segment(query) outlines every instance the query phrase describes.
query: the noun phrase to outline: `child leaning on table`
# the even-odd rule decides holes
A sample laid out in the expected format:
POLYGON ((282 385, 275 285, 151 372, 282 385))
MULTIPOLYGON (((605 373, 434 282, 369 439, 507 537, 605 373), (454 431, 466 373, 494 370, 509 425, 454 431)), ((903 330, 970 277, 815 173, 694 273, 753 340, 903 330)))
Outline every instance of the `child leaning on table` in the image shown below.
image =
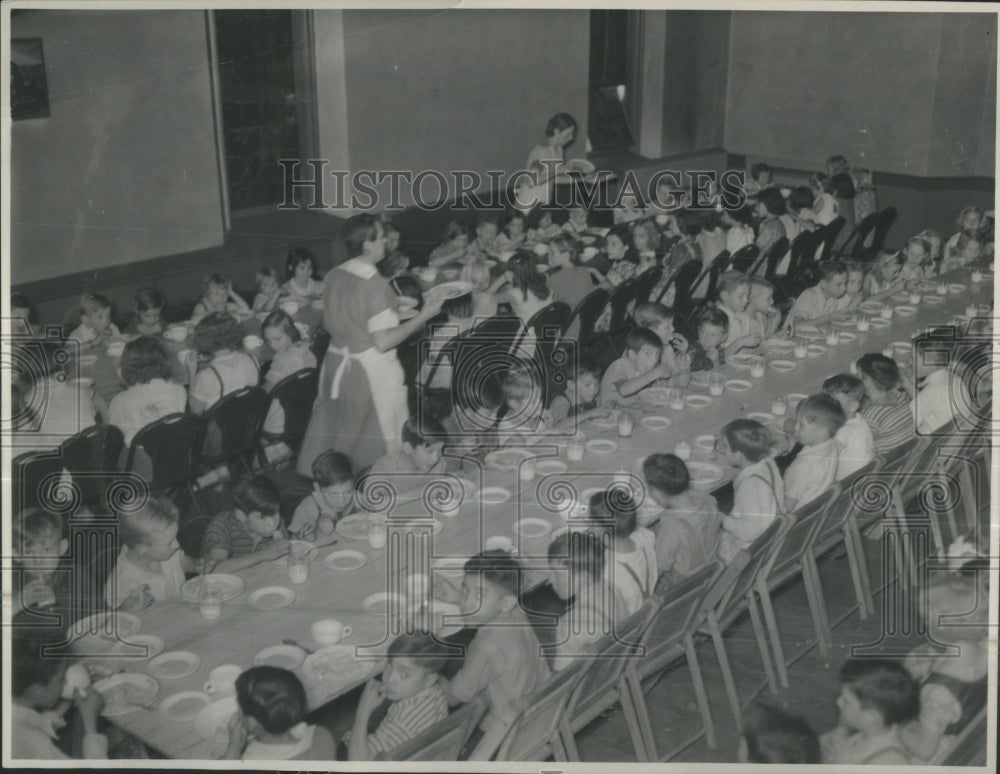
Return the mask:
POLYGON ((337 521, 353 510, 355 481, 351 461, 345 454, 332 450, 328 450, 318 455, 312 463, 313 491, 303 499, 295 509, 289 528, 290 533, 303 540, 312 540, 318 536, 333 534, 337 521))
POLYGON ((661 378, 669 378, 671 374, 660 362, 663 343, 657 335, 647 328, 638 327, 630 331, 627 338, 625 353, 607 368, 601 380, 600 401, 602 406, 629 404, 635 402, 640 392, 661 378))
MULTIPOLYGON (((70 611, 60 610, 59 597, 67 599, 72 568, 66 557, 70 544, 63 534, 63 525, 60 517, 39 508, 25 508, 16 514, 12 527, 12 616, 23 610, 37 611, 48 608, 52 612, 63 614, 70 611)), ((63 628, 69 625, 70 621, 60 621, 63 628)))
POLYGON ((329 761, 336 760, 336 748, 333 737, 325 727, 306 724, 305 719, 308 708, 305 689, 297 676, 289 670, 268 666, 259 666, 245 670, 235 681, 238 710, 229 722, 229 742, 221 759, 239 760, 306 760, 329 761))
POLYGON ((836 480, 840 481, 866 466, 875 456, 874 438, 867 422, 858 414, 858 410, 866 395, 864 383, 858 378, 850 374, 838 374, 825 380, 822 386, 824 392, 837 400, 844 412, 845 422, 837 431, 835 437, 842 447, 837 464, 836 480))
POLYGON ((846 289, 844 295, 839 298, 837 304, 837 311, 855 312, 863 299, 862 289, 865 273, 863 266, 859 263, 849 262, 845 264, 847 273, 846 289))
POLYGON ((843 446, 834 438, 845 422, 844 410, 836 399, 826 394, 816 394, 804 399, 797 405, 795 423, 795 440, 803 446, 784 473, 785 499, 785 511, 790 513, 804 506, 819 496, 834 483, 843 446))
POLYGON ((768 430, 756 420, 737 419, 723 427, 716 449, 724 461, 739 469, 734 482, 734 504, 730 514, 723 518, 718 557, 728 564, 741 549, 748 548, 783 511, 785 499, 784 483, 771 452, 773 440, 768 430))
POLYGON ((656 528, 654 548, 657 570, 670 583, 679 582, 715 560, 720 539, 722 517, 714 496, 691 488, 689 471, 683 460, 672 454, 650 454, 643 463, 643 474, 649 494, 653 501, 665 509, 656 528))
POLYGON ((235 483, 232 495, 233 508, 218 514, 210 520, 203 536, 201 550, 202 557, 215 563, 215 569, 220 572, 237 572, 265 561, 276 559, 288 552, 288 543, 284 540, 280 512, 280 495, 277 486, 262 474, 235 483))
POLYGON ((660 365, 669 371, 669 378, 682 386, 686 386, 690 370, 689 343, 685 337, 675 331, 673 311, 662 303, 648 302, 639 305, 634 309, 633 317, 637 326, 647 328, 659 337, 663 345, 661 350, 660 365))
POLYGON ((709 371, 725 365, 725 349, 721 346, 727 334, 729 323, 728 317, 723 311, 710 305, 705 305, 697 314, 695 322, 698 338, 691 346, 690 352, 691 358, 691 371, 709 371))
POLYGON ((567 419, 574 418, 581 421, 604 412, 598 408, 598 395, 600 387, 601 373, 600 365, 594 358, 582 353, 577 359, 575 370, 570 370, 566 375, 565 381, 566 387, 565 392, 557 395, 551 400, 548 410, 551 421, 557 425, 567 419))
POLYGON ((184 412, 188 400, 187 389, 173 381, 169 356, 162 343, 162 339, 143 335, 125 344, 119 364, 119 374, 126 389, 112 397, 108 410, 107 422, 121 429, 125 443, 124 456, 138 431, 161 418, 170 414, 184 412))
POLYGON ((286 282, 282 285, 282 289, 288 297, 301 302, 308 301, 322 296, 324 291, 324 284, 316 279, 317 269, 315 257, 306 247, 296 247, 289 251, 286 261, 286 282))
POLYGON ((795 322, 800 321, 818 324, 842 312, 839 308, 840 299, 845 295, 847 286, 847 270, 844 264, 839 261, 825 261, 818 264, 819 280, 816 285, 806 289, 798 296, 785 322, 785 329, 791 334, 795 322))
POLYGON ((164 329, 162 318, 162 313, 166 303, 165 298, 161 292, 151 287, 144 287, 137 290, 134 296, 134 303, 136 316, 124 332, 128 334, 156 336, 163 333, 164 329))
POLYGON ((372 679, 365 686, 356 711, 353 730, 345 738, 348 759, 354 761, 374 760, 377 755, 388 753, 448 716, 448 701, 439 675, 445 664, 445 648, 430 631, 399 634, 389 645, 387 663, 380 680, 372 679), (391 702, 384 718, 373 733, 368 733, 371 714, 386 700, 391 702))
POLYGON ((726 355, 734 355, 744 348, 752 348, 761 344, 761 337, 754 325, 754 319, 747 310, 750 296, 750 280, 747 275, 736 271, 726 271, 719 278, 719 298, 715 305, 728 317, 728 325, 726 337, 723 342, 726 355))
POLYGON ((443 448, 448 439, 446 430, 435 418, 424 415, 412 415, 405 422, 401 431, 402 446, 399 452, 390 452, 379 459, 372 465, 369 475, 406 474, 396 479, 389 479, 396 490, 404 490, 418 487, 427 482, 427 476, 443 472, 446 466, 446 461, 442 455, 443 448))
POLYGON ((98 294, 88 294, 83 297, 80 304, 80 314, 81 324, 69 334, 69 339, 80 343, 85 349, 98 347, 106 344, 110 341, 120 339, 122 334, 111 320, 111 303, 105 296, 98 294))
POLYGON ((230 280, 214 272, 203 281, 201 288, 201 298, 196 304, 192 314, 191 321, 197 324, 207 315, 213 313, 250 313, 252 310, 245 300, 236 293, 230 280))
POLYGON ((178 511, 170 501, 164 498, 152 497, 137 510, 123 512, 118 520, 119 538, 123 544, 114 568, 105 585, 105 598, 109 608, 126 610, 146 608, 154 602, 180 597, 180 590, 185 580, 185 573, 204 571, 205 564, 186 555, 177 541, 179 522, 178 511))
POLYGON ((270 268, 265 267, 258 270, 256 277, 256 286, 258 291, 253 300, 252 309, 253 313, 268 312, 273 310, 285 292, 281 286, 277 272, 270 268))

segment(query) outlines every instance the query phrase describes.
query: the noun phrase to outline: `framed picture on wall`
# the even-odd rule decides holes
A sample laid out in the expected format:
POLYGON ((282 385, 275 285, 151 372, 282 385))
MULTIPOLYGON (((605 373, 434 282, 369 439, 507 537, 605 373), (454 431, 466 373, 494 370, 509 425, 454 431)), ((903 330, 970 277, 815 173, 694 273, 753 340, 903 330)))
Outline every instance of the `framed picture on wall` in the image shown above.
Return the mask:
POLYGON ((12 120, 46 118, 50 116, 48 91, 42 43, 42 38, 16 38, 11 40, 11 106, 12 120))

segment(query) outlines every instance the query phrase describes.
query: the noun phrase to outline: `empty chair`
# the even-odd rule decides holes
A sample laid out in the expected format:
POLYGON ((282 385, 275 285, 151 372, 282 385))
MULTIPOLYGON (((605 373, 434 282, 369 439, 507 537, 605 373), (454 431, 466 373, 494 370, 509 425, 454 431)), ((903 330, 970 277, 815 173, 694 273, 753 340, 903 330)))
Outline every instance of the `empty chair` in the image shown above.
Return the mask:
POLYGON ((110 510, 103 501, 108 484, 117 467, 124 448, 124 436, 120 429, 111 425, 94 425, 64 441, 60 447, 64 468, 69 471, 84 503, 94 506, 105 512, 110 510))
POLYGON ((150 489, 156 492, 172 493, 182 489, 193 495, 193 484, 198 474, 198 464, 205 425, 204 418, 193 414, 175 413, 162 418, 144 427, 137 432, 129 448, 125 467, 126 471, 147 473, 150 489), (149 461, 150 471, 138 471, 137 467, 140 457, 149 461))
MULTIPOLYGON (((289 375, 275 385, 269 393, 271 403, 278 402, 283 409, 284 417, 284 427, 281 433, 270 433, 262 432, 262 439, 268 443, 284 442, 294 451, 298 450, 310 419, 318 388, 318 370, 314 368, 306 368, 289 375)), ((267 465, 266 455, 261 447, 260 452, 260 462, 263 467, 267 465)))
POLYGON ((601 313, 607 305, 609 297, 609 292, 602 288, 596 288, 585 296, 572 311, 565 332, 566 337, 576 340, 581 347, 587 344, 594 338, 594 327, 601 313))
POLYGON ((229 467, 231 477, 236 478, 238 464, 246 473, 252 473, 252 459, 259 446, 263 424, 270 404, 268 393, 260 387, 245 387, 226 395, 204 413, 206 431, 201 456, 197 463, 204 470, 211 470, 225 463, 229 467))

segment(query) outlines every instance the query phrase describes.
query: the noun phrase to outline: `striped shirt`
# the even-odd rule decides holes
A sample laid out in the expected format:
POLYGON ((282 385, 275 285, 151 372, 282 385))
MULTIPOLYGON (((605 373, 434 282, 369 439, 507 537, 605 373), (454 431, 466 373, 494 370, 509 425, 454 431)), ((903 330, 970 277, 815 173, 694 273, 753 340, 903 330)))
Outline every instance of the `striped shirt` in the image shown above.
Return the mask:
POLYGON ((392 703, 384 719, 375 732, 368 737, 368 747, 371 755, 389 752, 445 718, 448 714, 448 707, 446 697, 439 683, 434 684, 411 697, 392 703))
POLYGON ((226 550, 229 556, 239 556, 252 553, 258 548, 258 543, 244 521, 238 518, 235 511, 226 511, 215 516, 207 526, 202 543, 202 556, 208 556, 214 550, 220 548, 226 550))
POLYGON ((860 415, 866 420, 870 427, 874 438, 876 452, 882 456, 910 440, 915 435, 915 426, 912 405, 902 394, 898 400, 894 405, 876 405, 870 404, 860 411, 860 415))

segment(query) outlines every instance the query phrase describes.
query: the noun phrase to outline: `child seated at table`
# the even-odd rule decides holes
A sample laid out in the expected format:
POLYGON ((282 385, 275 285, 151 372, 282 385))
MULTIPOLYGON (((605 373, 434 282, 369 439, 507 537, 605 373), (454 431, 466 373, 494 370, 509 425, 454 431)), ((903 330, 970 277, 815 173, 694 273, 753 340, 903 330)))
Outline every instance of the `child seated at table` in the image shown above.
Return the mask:
POLYGON ((881 354, 866 354, 857 361, 858 374, 865 387, 867 399, 859 412, 871 428, 876 452, 883 457, 912 438, 915 432, 915 422, 911 400, 904 390, 898 366, 893 360, 881 354))
POLYGON ((842 447, 837 463, 835 479, 840 481, 866 466, 875 457, 875 445, 871 430, 865 419, 858 414, 858 410, 867 395, 864 384, 858 377, 845 373, 836 375, 825 380, 822 386, 824 392, 837 400, 843 411, 846 422, 836 431, 835 439, 842 447))
POLYGON ((385 755, 448 716, 448 700, 439 674, 445 665, 445 647, 429 632, 418 632, 399 634, 388 646, 387 661, 381 680, 372 678, 365 686, 357 706, 353 730, 347 735, 348 759, 354 761, 370 761, 380 754, 385 755), (385 701, 391 702, 384 718, 373 733, 369 733, 369 722, 373 713, 385 701))
MULTIPOLYGON (((12 653, 10 723, 10 754, 13 759, 32 760, 65 760, 70 758, 56 744, 58 729, 64 723, 55 711, 66 688, 66 674, 71 662, 67 659, 43 655, 46 643, 36 636, 22 636, 16 629, 12 641, 12 653)), ((76 687, 72 693, 73 703, 79 713, 83 728, 82 755, 83 759, 106 759, 108 755, 108 739, 98 730, 98 720, 104 707, 104 696, 96 690, 88 690, 85 695, 76 687)), ((46 644, 58 647, 59 640, 53 631, 53 641, 46 644)))
POLYGON ((727 271, 720 276, 718 281, 719 297, 716 306, 728 317, 728 325, 726 337, 722 342, 726 355, 730 356, 745 348, 757 347, 761 341, 760 335, 754 330, 753 319, 747 311, 750 294, 750 281, 748 275, 735 271, 727 271))
POLYGON ((322 297, 325 289, 323 283, 316 279, 317 267, 315 258, 307 248, 297 247, 289 251, 286 261, 286 282, 281 286, 288 298, 301 302, 307 302, 313 299, 322 297))
POLYGON ((600 531, 609 531, 612 538, 610 547, 608 575, 624 608, 619 614, 624 617, 630 616, 638 610, 648 595, 652 593, 658 576, 656 555, 654 549, 655 537, 651 530, 637 525, 637 508, 627 487, 614 486, 591 496, 586 518, 600 531))
POLYGON ((843 447, 834 437, 845 423, 844 411, 836 399, 824 393, 807 397, 797 405, 794 439, 803 446, 784 474, 785 498, 785 511, 790 513, 801 508, 822 494, 834 483, 843 447))
POLYGON ((202 414, 227 395, 245 387, 258 385, 259 379, 259 368, 254 358, 245 352, 239 350, 241 343, 241 333, 239 325, 235 318, 226 312, 211 312, 198 323, 194 331, 194 343, 198 352, 212 355, 212 360, 203 368, 197 371, 197 359, 191 356, 188 361, 191 388, 189 398, 192 413, 202 414))
POLYGON ((313 491, 302 500, 296 508, 289 526, 289 533, 303 540, 313 540, 320 535, 332 535, 338 521, 353 510, 355 479, 350 459, 345 454, 332 450, 328 450, 318 455, 312 463, 313 491))
POLYGON ((900 734, 900 726, 918 717, 920 709, 918 685, 899 661, 885 658, 849 659, 840 671, 842 689, 837 704, 840 714, 838 726, 820 737, 824 763, 854 765, 865 764, 906 765, 912 762, 903 744, 900 734))
POLYGON ((502 214, 492 210, 480 211, 476 216, 475 237, 466 249, 466 260, 476 257, 485 257, 496 255, 502 247, 498 239, 502 214))
POLYGON ((575 370, 572 365, 565 378, 566 390, 552 398, 548 410, 549 416, 553 424, 558 424, 569 418, 575 417, 579 422, 606 412, 598 407, 598 395, 600 387, 601 371, 600 364, 593 358, 582 352, 576 359, 575 370))
POLYGON ((164 330, 162 318, 162 313, 165 306, 165 298, 161 292, 151 287, 145 287, 137 290, 134 296, 135 311, 136 315, 124 332, 128 334, 150 336, 156 336, 162 334, 164 330))
POLYGON ((670 381, 681 386, 686 386, 690 373, 690 364, 689 343, 685 337, 674 330, 674 315, 671 309, 660 303, 648 302, 635 307, 633 318, 637 326, 651 330, 662 342, 660 365, 669 372, 670 381))
POLYGON ((529 361, 522 361, 518 364, 512 365, 504 374, 501 384, 502 404, 497 413, 498 419, 495 428, 500 445, 521 445, 533 443, 542 439, 548 431, 554 429, 554 422, 548 410, 544 409, 542 386, 537 368, 529 361))
POLYGON ((811 191, 815 198, 811 208, 816 223, 821 226, 827 225, 837 218, 839 214, 839 204, 832 192, 832 187, 829 176, 821 171, 811 176, 809 182, 811 191))
POLYGON ((453 220, 447 224, 443 236, 442 243, 431 252, 427 264, 432 267, 442 266, 450 263, 462 261, 469 246, 470 236, 469 228, 463 223, 457 220, 453 220))
POLYGON ((690 487, 690 474, 684 461, 672 454, 655 453, 648 456, 643 463, 643 474, 649 495, 653 502, 663 507, 664 511, 656 528, 655 551, 657 569, 667 583, 677 583, 715 560, 719 544, 722 517, 715 499, 709 494, 690 487))
POLYGON ((80 306, 81 324, 69 334, 68 338, 73 341, 79 342, 84 349, 93 348, 105 345, 111 341, 121 339, 121 334, 118 328, 111 320, 111 303, 105 296, 98 294, 88 294, 83 297, 80 306))
POLYGON ((526 241, 526 222, 525 213, 518 210, 510 210, 506 215, 503 227, 496 239, 496 251, 516 249, 526 241))
POLYGON ((252 313, 250 306, 245 301, 233 288, 230 280, 214 272, 201 285, 201 298, 196 304, 192 313, 191 322, 197 324, 206 316, 213 313, 228 313, 238 315, 248 315, 252 313))
POLYGON ((914 236, 909 239, 903 251, 903 262, 900 270, 899 277, 905 284, 906 290, 917 289, 922 282, 932 277, 932 268, 930 264, 931 246, 928 241, 920 237, 914 236))
POLYGON ((784 483, 770 450, 774 443, 770 432, 758 421, 746 419, 736 419, 723 428, 717 443, 717 452, 722 459, 738 469, 734 482, 734 504, 730 513, 723 518, 719 549, 719 558, 729 563, 741 549, 747 548, 783 513, 785 498, 784 483))
POLYGON ((518 602, 520 567, 518 560, 501 550, 489 550, 473 556, 466 562, 460 591, 435 579, 435 595, 446 602, 459 603, 467 625, 479 627, 475 637, 467 647, 462 668, 445 686, 449 705, 469 702, 478 695, 485 695, 488 709, 480 725, 481 735, 469 760, 490 760, 509 728, 524 708, 524 702, 546 682, 550 674, 548 663, 539 657, 539 641, 518 602))
POLYGON ((816 764, 821 762, 821 752, 818 738, 805 719, 765 704, 757 703, 752 705, 744 712, 742 731, 737 756, 738 763, 777 764, 816 764))
POLYGON ((974 545, 961 536, 947 551, 948 558, 956 565, 954 571, 933 571, 929 585, 921 594, 920 612, 925 616, 928 632, 934 643, 918 646, 904 660, 904 665, 920 686, 920 717, 901 728, 901 738, 910 755, 919 762, 929 762, 955 747, 958 736, 987 705, 990 655, 988 624, 989 620, 988 558, 977 555, 974 545))
POLYGON ((273 310, 281 298, 286 294, 281 285, 277 272, 268 267, 263 267, 256 273, 256 282, 257 292, 252 303, 252 310, 255 314, 269 312, 273 310))
POLYGON ((637 400, 641 391, 660 379, 671 377, 670 372, 659 363, 664 342, 648 328, 637 327, 630 331, 627 338, 625 353, 608 367, 601 380, 600 397, 600 405, 608 407, 633 403, 637 400))
POLYGON ((966 206, 960 213, 956 221, 957 232, 945 243, 941 274, 962 267, 979 259, 983 251, 983 246, 981 233, 986 223, 985 214, 981 208, 973 206, 966 206))
POLYGON ((773 174, 769 165, 763 162, 753 164, 750 168, 750 178, 745 184, 744 189, 748 198, 757 196, 761 191, 773 187, 773 174))
POLYGON ((769 281, 753 275, 750 279, 750 288, 749 299, 746 311, 751 319, 751 328, 754 333, 760 336, 762 341, 774 336, 779 328, 782 314, 780 310, 775 307, 773 302, 774 286, 769 281))
POLYGON ((554 238, 562 232, 562 227, 554 222, 552 209, 537 204, 528 214, 526 221, 528 242, 546 242, 554 238))
POLYGON ((702 371, 708 371, 725 366, 725 351, 721 345, 727 335, 729 322, 725 313, 711 305, 704 305, 696 315, 695 324, 698 335, 697 339, 691 346, 690 350, 691 364, 690 368, 691 372, 702 371))
POLYGON ((576 241, 571 237, 564 234, 551 239, 548 243, 549 250, 548 257, 549 264, 554 270, 548 276, 548 281, 554 300, 566 303, 573 309, 596 287, 595 282, 599 282, 603 279, 596 270, 578 265, 579 252, 576 241))
POLYGON ((864 298, 862 289, 865 273, 863 265, 849 261, 845 266, 847 273, 847 279, 845 293, 837 301, 837 311, 848 312, 855 312, 864 298))
POLYGON ((137 432, 147 425, 169 414, 184 412, 188 401, 187 389, 173 381, 169 356, 160 339, 144 335, 125 344, 119 364, 119 374, 127 388, 113 397, 109 405, 107 421, 123 431, 126 451, 137 432))
POLYGON ((425 485, 437 474, 446 470, 446 461, 442 454, 443 447, 448 439, 446 431, 439 421, 427 415, 412 415, 406 421, 401 430, 402 446, 398 452, 389 452, 373 464, 368 475, 372 477, 372 484, 376 480, 388 482, 398 492, 408 492, 425 485))
POLYGON ((31 302, 26 296, 14 292, 10 297, 11 333, 18 336, 33 336, 34 334, 32 327, 33 313, 31 302))
POLYGON ((65 618, 72 613, 69 597, 72 565, 67 556, 70 544, 63 533, 63 523, 59 516, 38 508, 23 508, 16 513, 12 526, 12 617, 22 610, 32 611, 41 618, 37 611, 43 610, 60 615, 60 620, 51 623, 64 630, 72 623, 65 618))
POLYGON ((228 727, 229 734, 227 747, 222 756, 222 760, 336 760, 336 747, 332 736, 326 728, 318 725, 309 725, 305 722, 308 706, 305 689, 297 676, 287 669, 269 666, 256 666, 241 672, 235 683, 238 712, 233 715, 228 727))
POLYGON ((493 281, 490 272, 490 267, 485 258, 473 258, 464 265, 460 273, 460 279, 472 285, 473 315, 476 320, 492 317, 497 313, 497 299, 490 290, 493 281))
MULTIPOLYGON (((271 312, 262 324, 262 334, 266 343, 273 352, 274 356, 264 378, 263 385, 269 392, 282 380, 304 369, 315 369, 318 361, 292 319, 287 313, 280 309, 271 312)), ((263 428, 265 434, 280 435, 284 430, 285 421, 284 410, 280 402, 273 400, 270 405, 263 428)))
POLYGON ((903 290, 904 284, 899 278, 900 268, 899 251, 880 250, 877 255, 869 272, 865 275, 862 285, 863 296, 867 299, 876 300, 903 290))
POLYGON ((746 205, 735 210, 723 210, 721 217, 721 223, 726 229, 726 250, 732 255, 755 241, 755 234, 752 226, 753 220, 753 208, 746 205))
POLYGON ((562 227, 562 231, 577 239, 589 227, 590 211, 586 206, 579 205, 568 207, 567 212, 568 216, 566 221, 562 227))
POLYGON ((602 285, 612 290, 626 281, 636 276, 638 265, 638 256, 630 249, 631 241, 631 234, 626 226, 621 225, 613 227, 605 238, 604 252, 611 265, 606 273, 602 285))
POLYGON ((841 261, 823 261, 818 264, 819 280, 817 284, 803 291, 795 301, 784 326, 789 332, 793 331, 795 322, 809 322, 816 325, 843 312, 838 308, 840 299, 845 295, 847 287, 847 269, 841 261))
POLYGON ((133 610, 146 608, 154 602, 180 597, 180 590, 187 572, 207 571, 208 565, 186 555, 177 541, 179 523, 178 510, 169 500, 159 497, 151 497, 137 510, 123 511, 119 516, 119 539, 123 544, 114 568, 105 585, 105 600, 111 609, 133 610))
POLYGON ((217 514, 208 523, 201 543, 201 556, 215 563, 217 572, 237 572, 265 561, 275 560, 288 552, 280 512, 280 494, 276 485, 264 475, 258 475, 237 481, 232 490, 232 509, 217 514))

